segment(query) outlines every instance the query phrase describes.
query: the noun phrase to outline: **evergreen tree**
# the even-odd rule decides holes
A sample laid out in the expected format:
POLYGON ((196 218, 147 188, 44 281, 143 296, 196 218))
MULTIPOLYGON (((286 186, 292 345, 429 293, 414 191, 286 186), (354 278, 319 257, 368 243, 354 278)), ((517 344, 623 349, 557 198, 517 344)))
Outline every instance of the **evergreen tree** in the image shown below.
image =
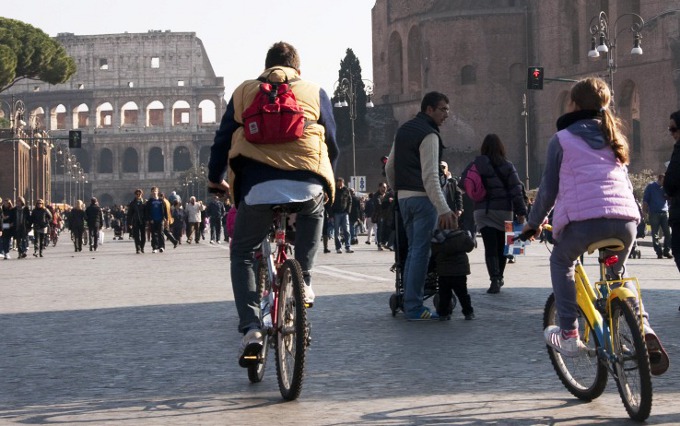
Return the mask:
POLYGON ((41 30, 23 22, 11 19, 0 17, 0 93, 9 88, 17 82, 25 78, 38 80, 52 84, 58 84, 66 82, 76 71, 75 61, 67 53, 64 47, 41 30))
MULTIPOLYGON (((366 86, 362 78, 360 61, 356 56, 351 48, 348 48, 344 59, 340 61, 340 67, 338 81, 339 83, 334 92, 332 101, 334 105, 339 101, 345 101, 351 106, 352 101, 356 102, 354 106, 356 114, 354 125, 355 141, 357 151, 367 140, 368 130, 365 119, 367 98, 366 91, 366 86), (356 95, 355 99, 351 101, 352 92, 356 95), (350 93, 350 81, 352 91, 350 93)), ((350 107, 343 108, 334 108, 334 115, 337 126, 337 139, 340 146, 345 147, 351 147, 352 141, 350 112, 352 112, 350 107)))

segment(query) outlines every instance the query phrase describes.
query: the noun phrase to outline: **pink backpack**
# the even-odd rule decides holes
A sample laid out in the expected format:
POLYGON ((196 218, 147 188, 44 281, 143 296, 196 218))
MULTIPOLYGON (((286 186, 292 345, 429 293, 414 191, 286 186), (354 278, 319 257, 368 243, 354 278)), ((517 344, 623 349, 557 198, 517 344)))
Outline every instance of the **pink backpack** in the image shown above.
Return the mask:
POLYGON ((463 190, 465 191, 469 198, 475 202, 480 202, 486 199, 487 193, 484 182, 484 179, 477 169, 476 164, 472 161, 464 171, 461 180, 463 190))

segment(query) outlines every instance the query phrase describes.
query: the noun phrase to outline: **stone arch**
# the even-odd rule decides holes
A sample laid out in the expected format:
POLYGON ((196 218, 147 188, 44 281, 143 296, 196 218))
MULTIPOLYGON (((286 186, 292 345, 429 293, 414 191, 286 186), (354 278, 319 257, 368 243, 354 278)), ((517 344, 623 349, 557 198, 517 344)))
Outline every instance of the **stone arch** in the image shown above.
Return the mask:
POLYGON ((110 102, 105 102, 96 107, 96 127, 101 128, 107 128, 113 127, 113 108, 110 102))
POLYGON ((164 158, 162 149, 158 147, 154 147, 150 149, 148 159, 148 172, 164 172, 164 158))
POLYGON ((63 104, 59 104, 50 110, 50 127, 49 125, 50 130, 62 130, 66 129, 66 109, 63 104))
POLYGON ((461 70, 461 85, 468 85, 475 84, 477 80, 476 73, 476 67, 473 65, 464 65, 461 70))
POLYGON ((113 155, 111 150, 107 148, 100 149, 98 167, 98 173, 113 173, 113 155))
POLYGON ((202 146, 199 151, 199 163, 202 164, 207 165, 210 159, 211 150, 211 146, 202 146))
POLYGON ((137 104, 133 101, 129 101, 124 104, 121 109, 121 118, 120 116, 121 121, 120 126, 137 126, 139 117, 139 108, 137 104))
POLYGON ((403 94, 403 59, 402 42, 401 37, 398 32, 394 31, 390 36, 389 40, 388 55, 388 81, 390 94, 395 95, 403 94))
POLYGON ((187 101, 183 100, 177 100, 172 107, 172 126, 187 125, 191 123, 190 116, 190 105, 187 101))
POLYGON ((217 123, 217 112, 215 103, 209 99, 203 99, 199 104, 198 115, 199 113, 199 123, 204 124, 213 124, 217 123))
POLYGON ((422 37, 420 27, 415 24, 410 30, 408 36, 407 57, 408 55, 408 88, 410 93, 421 92, 422 82, 422 64, 421 57, 423 49, 422 48, 422 37))
POLYGON ((139 161, 138 154, 137 150, 131 147, 129 147, 124 150, 123 156, 122 169, 123 173, 139 173, 139 161))
POLYGON ((145 125, 148 127, 160 127, 164 126, 164 118, 165 108, 163 103, 158 100, 154 100, 148 104, 146 111, 146 121, 145 125))
POLYGON ((89 108, 87 104, 83 103, 75 107, 72 111, 72 118, 73 120, 72 125, 74 129, 85 128, 89 126, 89 108))
POLYGON ((639 92, 636 84, 631 80, 626 80, 621 85, 620 95, 617 95, 617 104, 618 114, 625 124, 624 128, 629 144, 631 152, 635 154, 641 153, 643 149, 641 137, 640 118, 640 105, 639 92))
POLYGON ((189 149, 184 146, 179 146, 174 150, 173 155, 173 170, 179 172, 189 170, 192 166, 191 155, 189 149))

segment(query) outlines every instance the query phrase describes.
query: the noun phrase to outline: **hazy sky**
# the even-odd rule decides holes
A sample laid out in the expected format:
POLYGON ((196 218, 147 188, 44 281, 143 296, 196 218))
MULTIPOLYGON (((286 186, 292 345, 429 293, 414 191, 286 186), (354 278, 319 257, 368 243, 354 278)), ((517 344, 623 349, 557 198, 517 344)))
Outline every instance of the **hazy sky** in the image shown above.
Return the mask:
POLYGON ((52 37, 61 32, 69 32, 80 35, 123 33, 145 33, 149 30, 170 30, 176 32, 194 32, 203 41, 216 75, 224 77, 226 98, 242 80, 256 77, 263 70, 266 51, 275 42, 283 40, 294 44, 301 56, 301 68, 303 77, 321 84, 331 96, 335 80, 337 80, 340 60, 344 58, 347 48, 352 48, 361 63, 363 78, 372 79, 371 10, 376 0, 294 0, 282 1, 260 0, 251 1, 231 0, 114 0, 110 1, 90 0, 23 0, 19 1, 3 1, 1 16, 19 20, 39 28, 52 37))

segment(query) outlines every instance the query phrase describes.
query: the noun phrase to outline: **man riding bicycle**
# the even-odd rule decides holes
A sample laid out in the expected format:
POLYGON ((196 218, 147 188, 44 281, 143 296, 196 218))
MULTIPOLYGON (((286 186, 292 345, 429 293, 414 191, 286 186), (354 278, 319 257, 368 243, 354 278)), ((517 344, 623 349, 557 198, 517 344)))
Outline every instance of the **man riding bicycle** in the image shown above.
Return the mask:
POLYGON ((314 264, 322 229, 324 202, 333 199, 335 162, 338 155, 332 106, 327 94, 320 86, 300 79, 300 61, 297 50, 288 43, 280 42, 273 45, 267 53, 264 70, 259 79, 245 81, 234 91, 215 137, 209 164, 208 187, 229 193, 238 209, 231 249, 231 278, 239 321, 238 330, 244 334, 239 357, 240 366, 248 367, 244 357, 258 353, 262 347, 263 337, 259 318, 260 302, 256 289, 254 265, 254 253, 271 228, 273 217, 272 206, 295 202, 302 206, 296 217, 295 259, 299 262, 303 272, 306 302, 311 305, 314 300, 310 272, 314 264), (266 81, 275 85, 288 84, 304 114, 305 123, 302 135, 296 140, 280 143, 265 140, 259 143, 248 142, 244 128, 244 112, 251 104, 260 90, 260 85, 266 81))

